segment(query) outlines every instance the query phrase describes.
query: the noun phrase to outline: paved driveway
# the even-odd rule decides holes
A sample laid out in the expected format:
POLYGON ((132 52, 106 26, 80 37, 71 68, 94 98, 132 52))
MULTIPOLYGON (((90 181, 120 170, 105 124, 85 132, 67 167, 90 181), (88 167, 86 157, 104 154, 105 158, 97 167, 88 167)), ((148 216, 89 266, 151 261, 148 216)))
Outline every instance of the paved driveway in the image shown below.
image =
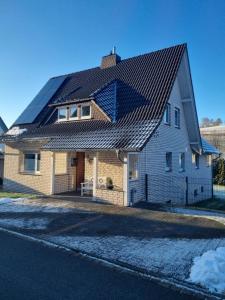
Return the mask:
POLYGON ((213 251, 219 247, 225 247, 225 226, 220 217, 215 220, 210 216, 192 214, 186 215, 170 211, 163 211, 156 206, 139 204, 140 207, 120 207, 92 202, 91 200, 78 197, 74 198, 48 198, 16 201, 11 203, 0 204, 0 227, 5 227, 30 235, 97 257, 125 266, 159 276, 167 277, 170 281, 177 280, 187 283, 194 258, 202 255, 209 250, 213 251))
POLYGON ((147 207, 137 208, 118 207, 110 205, 97 203, 90 200, 78 197, 69 199, 61 197, 62 198, 50 198, 22 200, 6 204, 0 204, 0 226, 14 228, 22 232, 40 235, 64 235, 109 236, 122 236, 148 238, 190 238, 194 239, 201 238, 218 238, 225 237, 225 226, 215 221, 199 217, 186 216, 158 210, 153 207, 153 211, 147 207))

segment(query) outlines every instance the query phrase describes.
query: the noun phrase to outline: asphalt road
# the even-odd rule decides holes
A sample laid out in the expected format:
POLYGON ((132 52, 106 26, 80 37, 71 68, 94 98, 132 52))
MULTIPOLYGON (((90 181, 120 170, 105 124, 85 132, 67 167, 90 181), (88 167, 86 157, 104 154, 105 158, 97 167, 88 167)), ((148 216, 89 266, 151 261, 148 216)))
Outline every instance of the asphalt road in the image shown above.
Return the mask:
POLYGON ((149 300, 154 299, 191 300, 196 298, 159 285, 150 281, 129 273, 119 271, 108 267, 84 257, 38 243, 26 240, 0 231, 0 299, 8 300, 20 299, 24 300, 29 299, 47 300, 88 299, 147 299, 149 300))

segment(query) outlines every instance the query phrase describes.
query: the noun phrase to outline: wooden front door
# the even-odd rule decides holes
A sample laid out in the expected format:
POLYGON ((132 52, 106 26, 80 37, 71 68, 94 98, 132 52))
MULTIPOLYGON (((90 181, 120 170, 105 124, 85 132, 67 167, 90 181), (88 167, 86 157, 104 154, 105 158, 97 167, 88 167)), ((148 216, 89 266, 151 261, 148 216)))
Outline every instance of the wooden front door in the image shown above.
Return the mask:
POLYGON ((77 158, 76 175, 76 190, 79 191, 81 190, 81 183, 84 182, 84 178, 85 162, 85 153, 83 152, 77 152, 77 158))

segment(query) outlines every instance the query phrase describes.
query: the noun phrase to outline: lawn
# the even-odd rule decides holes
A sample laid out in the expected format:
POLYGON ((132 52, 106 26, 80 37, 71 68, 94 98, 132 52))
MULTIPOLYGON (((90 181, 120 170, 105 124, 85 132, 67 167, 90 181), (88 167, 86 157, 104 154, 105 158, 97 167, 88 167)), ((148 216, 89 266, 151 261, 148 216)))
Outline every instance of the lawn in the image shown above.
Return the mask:
POLYGON ((192 208, 198 209, 203 208, 203 209, 212 210, 225 211, 225 200, 217 199, 209 199, 193 204, 195 205, 191 205, 192 208))
POLYGON ((0 191, 0 199, 3 198, 35 198, 38 196, 33 194, 15 193, 11 192, 10 192, 0 191))

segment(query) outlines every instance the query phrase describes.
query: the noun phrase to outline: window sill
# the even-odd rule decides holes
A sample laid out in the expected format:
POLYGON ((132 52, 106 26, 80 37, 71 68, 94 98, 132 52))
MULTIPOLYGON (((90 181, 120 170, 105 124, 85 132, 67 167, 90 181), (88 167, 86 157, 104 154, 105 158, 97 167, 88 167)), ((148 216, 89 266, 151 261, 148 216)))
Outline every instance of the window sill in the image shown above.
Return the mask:
POLYGON ((179 173, 182 173, 186 171, 183 169, 179 169, 179 173))
POLYGON ((172 172, 172 169, 167 167, 165 168, 165 172, 172 172))
POLYGON ((132 182, 134 182, 139 180, 139 178, 130 179, 129 177, 129 181, 132 182))
POLYGON ((89 116, 85 116, 87 117, 83 116, 83 118, 81 115, 80 120, 92 119, 91 118, 93 117, 89 116))
POLYGON ((164 125, 169 126, 171 126, 171 123, 164 122, 164 125))
POLYGON ((176 129, 180 129, 181 127, 176 125, 174 126, 176 129))
POLYGON ((24 171, 20 171, 19 174, 24 175, 38 176, 41 176, 41 173, 39 172, 32 172, 24 171))
POLYGON ((55 176, 61 176, 70 175, 68 173, 55 173, 55 176))

